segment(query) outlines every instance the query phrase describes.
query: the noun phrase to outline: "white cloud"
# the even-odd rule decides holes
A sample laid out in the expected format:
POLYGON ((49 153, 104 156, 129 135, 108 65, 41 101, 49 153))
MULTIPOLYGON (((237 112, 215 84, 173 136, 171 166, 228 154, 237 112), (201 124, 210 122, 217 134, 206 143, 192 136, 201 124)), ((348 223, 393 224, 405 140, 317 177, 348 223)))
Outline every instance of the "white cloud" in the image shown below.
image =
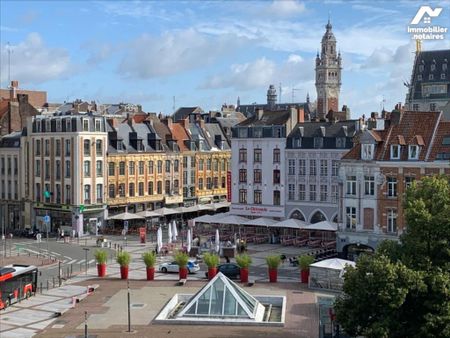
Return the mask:
POLYGON ((82 44, 80 48, 87 50, 89 54, 87 61, 86 59, 87 64, 92 65, 96 65, 100 63, 110 57, 114 50, 111 44, 94 41, 90 41, 82 44))
MULTIPOLYGON (((63 78, 68 75, 71 68, 70 58, 67 50, 60 48, 54 48, 46 46, 39 33, 30 33, 23 42, 11 47, 12 51, 11 56, 11 79, 19 80, 22 83, 40 83, 51 80, 63 78)), ((6 45, 1 45, 1 82, 7 81, 8 71, 8 54, 6 45)))
POLYGON ((273 16, 287 17, 292 16, 298 15, 305 12, 306 10, 305 4, 296 0, 274 0, 271 4, 267 9, 267 13, 273 16))
POLYGON ((290 54, 292 55, 289 55, 287 62, 292 63, 298 63, 303 61, 303 59, 300 55, 294 54, 290 54))
POLYGON ((158 37, 145 34, 131 42, 127 48, 128 51, 123 58, 118 68, 118 72, 124 77, 145 79, 168 76, 186 71, 203 67, 212 63, 222 56, 233 52, 235 48, 238 48, 243 39, 237 39, 228 35, 223 35, 213 38, 205 34, 202 34, 193 29, 187 29, 189 30, 168 32, 158 37))

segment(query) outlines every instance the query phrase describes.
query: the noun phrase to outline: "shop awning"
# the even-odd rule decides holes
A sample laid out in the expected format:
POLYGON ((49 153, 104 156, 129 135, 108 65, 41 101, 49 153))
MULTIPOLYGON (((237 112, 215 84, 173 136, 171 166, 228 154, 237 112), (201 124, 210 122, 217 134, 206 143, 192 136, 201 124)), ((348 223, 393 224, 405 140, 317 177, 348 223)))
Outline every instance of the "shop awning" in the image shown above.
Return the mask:
POLYGON ((176 209, 166 208, 164 207, 159 209, 153 210, 153 211, 161 216, 165 216, 170 215, 182 213, 178 210, 176 209))
POLYGON ((247 225, 262 226, 270 226, 278 222, 272 219, 268 218, 261 217, 259 218, 253 219, 248 221, 248 222, 243 223, 243 225, 247 225))
POLYGON ((108 218, 111 220, 125 220, 140 219, 144 219, 144 217, 137 214, 136 214, 125 212, 126 213, 122 213, 108 218))
POLYGON ((157 217, 161 217, 161 215, 151 210, 143 210, 145 211, 138 212, 135 214, 146 218, 157 217))
POLYGON ((290 218, 292 219, 287 219, 273 224, 268 227, 281 228, 288 228, 299 229, 303 229, 307 226, 305 222, 297 219, 294 219, 290 218))
POLYGON ((308 225, 303 229, 307 230, 326 231, 337 231, 338 226, 337 225, 337 224, 332 222, 326 221, 322 221, 317 223, 308 225))

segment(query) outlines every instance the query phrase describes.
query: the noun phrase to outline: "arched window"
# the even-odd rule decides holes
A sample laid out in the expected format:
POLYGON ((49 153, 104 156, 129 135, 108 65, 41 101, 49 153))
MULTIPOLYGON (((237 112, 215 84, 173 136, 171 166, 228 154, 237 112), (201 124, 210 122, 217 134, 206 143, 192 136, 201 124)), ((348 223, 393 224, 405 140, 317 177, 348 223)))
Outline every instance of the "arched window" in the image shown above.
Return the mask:
POLYGON ((305 221, 305 219, 303 215, 300 211, 297 210, 295 211, 291 214, 290 218, 297 219, 303 221, 305 221))
POLYGON ((316 211, 312 217, 311 216, 311 221, 310 221, 312 224, 327 220, 326 219, 322 212, 318 211, 317 212, 316 211))

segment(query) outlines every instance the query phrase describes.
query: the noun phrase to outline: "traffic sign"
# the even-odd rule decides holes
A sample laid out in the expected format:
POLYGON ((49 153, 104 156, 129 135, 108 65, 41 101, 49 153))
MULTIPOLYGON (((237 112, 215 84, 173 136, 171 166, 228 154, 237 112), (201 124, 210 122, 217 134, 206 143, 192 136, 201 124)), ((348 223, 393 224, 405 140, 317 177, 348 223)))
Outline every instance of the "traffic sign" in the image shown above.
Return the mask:
POLYGON ((50 223, 50 217, 51 216, 47 215, 43 217, 44 222, 46 223, 50 223))
POLYGON ((85 209, 85 206, 81 204, 79 208, 81 214, 85 209))

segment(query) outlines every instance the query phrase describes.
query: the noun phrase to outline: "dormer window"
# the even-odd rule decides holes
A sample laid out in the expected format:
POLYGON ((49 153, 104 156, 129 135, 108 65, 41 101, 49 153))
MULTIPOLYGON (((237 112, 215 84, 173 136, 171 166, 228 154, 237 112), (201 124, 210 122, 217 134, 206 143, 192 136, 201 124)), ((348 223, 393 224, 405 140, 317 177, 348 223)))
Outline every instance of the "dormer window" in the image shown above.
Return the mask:
POLYGON ((89 131, 89 120, 87 119, 83 119, 83 131, 89 131))
POLYGON ((61 121, 62 120, 58 119, 56 121, 56 130, 57 132, 61 132, 61 121))
POLYGON ((431 69, 432 73, 434 70, 435 72, 436 66, 435 64, 431 64, 431 69))
POLYGON ((294 147, 297 148, 301 148, 301 142, 302 144, 301 140, 303 139, 299 138, 295 138, 297 139, 294 139, 294 147))
POLYGON ((420 64, 422 65, 419 65, 419 71, 422 72, 424 71, 424 65, 420 64))
POLYGON ((433 74, 429 74, 429 80, 434 80, 434 75, 433 74))
POLYGON ((321 137, 315 137, 314 140, 314 148, 317 149, 321 149, 323 146, 323 138, 321 137))
POLYGON ((446 78, 446 74, 445 73, 441 73, 441 79, 445 79, 446 78))
POLYGON ((361 152, 361 156, 362 160, 373 160, 374 152, 374 145, 372 144, 362 144, 361 152))
POLYGON ((447 70, 447 63, 443 63, 442 66, 442 70, 445 71, 447 70))
POLYGON ((420 73, 417 77, 417 80, 420 81, 422 80, 422 76, 420 73))
POLYGON ((409 150, 408 159, 411 160, 418 160, 419 154, 419 146, 417 145, 409 145, 409 150))
POLYGON ((391 145, 390 154, 391 154, 390 158, 393 160, 397 160, 400 159, 400 145, 391 145))
POLYGON ((336 148, 341 149, 345 148, 346 146, 346 138, 344 137, 337 137, 336 140, 336 148))

